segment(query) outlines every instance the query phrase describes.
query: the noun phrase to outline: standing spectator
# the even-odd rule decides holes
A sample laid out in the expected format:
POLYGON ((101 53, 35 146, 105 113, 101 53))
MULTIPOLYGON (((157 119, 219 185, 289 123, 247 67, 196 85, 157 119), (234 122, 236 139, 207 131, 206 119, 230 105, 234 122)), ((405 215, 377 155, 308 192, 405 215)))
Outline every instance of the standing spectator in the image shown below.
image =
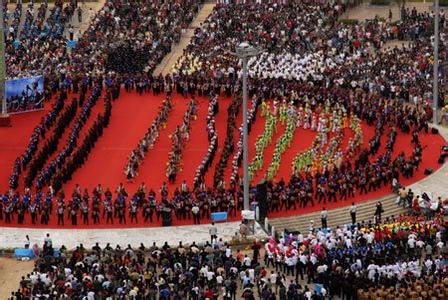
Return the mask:
POLYGON ((30 239, 28 235, 26 235, 25 244, 24 242, 25 246, 24 244, 25 249, 29 249, 30 243, 30 239))
POLYGON ((77 11, 78 17, 78 22, 81 23, 82 23, 82 8, 80 7, 79 6, 77 11))
POLYGON ((200 210, 199 206, 195 203, 191 210, 192 214, 193 214, 193 218, 194 224, 200 224, 200 210))
POLYGON ((326 229, 327 227, 327 217, 328 213, 325 207, 323 207, 321 213, 321 217, 322 229, 326 229))
POLYGON ((355 225, 356 223, 356 213, 357 207, 353 201, 351 206, 349 210, 351 218, 352 224, 355 225))
POLYGON ((376 205, 376 209, 374 214, 375 220, 375 224, 380 224, 381 222, 381 216, 384 211, 382 204, 379 200, 378 203, 376 205))
POLYGON ((213 244, 213 240, 216 239, 217 239, 217 234, 218 232, 217 227, 216 227, 214 222, 212 222, 210 228, 209 227, 209 232, 211 239, 211 244, 213 244))
POLYGON ((50 235, 51 234, 47 233, 45 238, 44 241, 44 245, 47 247, 51 247, 52 245, 52 238, 51 240, 50 235))

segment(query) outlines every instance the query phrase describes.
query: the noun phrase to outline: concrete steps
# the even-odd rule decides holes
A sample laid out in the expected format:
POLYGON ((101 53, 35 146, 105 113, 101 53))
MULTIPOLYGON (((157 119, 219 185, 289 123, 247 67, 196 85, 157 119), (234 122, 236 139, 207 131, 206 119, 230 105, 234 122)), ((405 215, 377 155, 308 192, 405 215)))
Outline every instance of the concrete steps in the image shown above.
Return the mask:
MULTIPOLYGON (((383 221, 387 217, 396 216, 405 212, 405 209, 396 205, 395 203, 397 196, 393 194, 391 194, 382 198, 369 201, 357 204, 357 221, 359 222, 363 221, 368 222, 370 219, 373 223, 377 201, 381 201, 383 206, 384 212, 382 216, 383 221)), ((314 227, 318 229, 321 225, 320 211, 317 212, 289 217, 270 219, 269 224, 275 227, 275 231, 278 233, 282 233, 285 229, 303 232, 308 232, 310 221, 314 219, 314 227)), ((328 211, 328 215, 327 219, 328 227, 335 228, 338 226, 343 226, 351 222, 349 210, 351 203, 350 199, 344 203, 345 206, 328 211)))
POLYGON ((195 18, 186 31, 182 33, 181 39, 179 43, 172 46, 171 52, 165 56, 161 63, 157 66, 152 75, 158 76, 160 73, 164 76, 171 72, 173 67, 178 60, 183 54, 183 50, 188 46, 190 41, 194 34, 195 29, 200 27, 200 26, 207 18, 212 11, 216 4, 215 1, 206 1, 202 6, 199 11, 195 18))

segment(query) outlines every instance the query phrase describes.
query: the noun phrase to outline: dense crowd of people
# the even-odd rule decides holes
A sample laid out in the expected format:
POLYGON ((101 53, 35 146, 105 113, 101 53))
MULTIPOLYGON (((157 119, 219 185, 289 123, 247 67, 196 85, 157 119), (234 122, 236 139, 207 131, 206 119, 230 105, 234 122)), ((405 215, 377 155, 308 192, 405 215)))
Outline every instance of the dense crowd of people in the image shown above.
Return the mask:
MULTIPOLYGON (((289 123, 320 132, 309 151, 296 155, 291 178, 273 181, 281 156, 291 136, 291 130, 279 143, 268 176, 268 204, 269 212, 349 199, 356 193, 363 194, 395 183, 399 185, 400 177, 412 177, 422 161, 423 150, 418 134, 428 131, 425 105, 429 88, 417 80, 429 79, 431 59, 428 48, 422 41, 428 38, 428 27, 422 25, 431 15, 407 11, 398 31, 415 33, 402 35, 413 40, 409 47, 386 49, 378 47, 372 53, 371 46, 393 37, 389 29, 396 25, 375 20, 359 24, 347 24, 335 21, 344 6, 303 2, 296 4, 218 4, 203 26, 198 29, 173 73, 164 77, 151 75, 151 68, 144 73, 136 73, 133 68, 124 73, 102 73, 107 69, 105 61, 85 59, 80 63, 76 61, 88 53, 95 53, 91 58, 100 56, 108 51, 104 44, 114 36, 119 41, 139 37, 138 44, 144 44, 146 39, 155 39, 155 34, 142 35, 132 28, 132 16, 142 12, 144 22, 152 22, 166 13, 153 11, 160 5, 167 10, 175 24, 185 24, 196 11, 196 6, 189 8, 183 4, 151 4, 150 9, 142 3, 107 3, 79 43, 84 45, 72 51, 74 69, 72 73, 63 72, 61 97, 66 98, 67 89, 79 94, 79 102, 83 103, 89 92, 102 85, 115 87, 116 95, 122 82, 126 90, 158 94, 177 92, 185 96, 234 97, 228 110, 227 129, 222 151, 214 170, 209 168, 217 137, 210 107, 207 119, 207 133, 210 140, 210 147, 196 174, 193 189, 160 197, 165 207, 168 202, 174 211, 191 209, 196 201, 202 215, 207 216, 210 211, 233 211, 242 208, 242 194, 239 167, 242 157, 242 127, 236 124, 241 102, 238 61, 221 49, 223 40, 232 47, 244 39, 269 51, 250 61, 249 93, 253 101, 248 113, 249 131, 261 104, 264 119, 269 111, 270 118, 284 122, 290 117, 289 123), (394 150, 396 136, 403 133, 412 135, 413 153, 407 156, 394 150), (356 132, 347 149, 341 149, 337 128, 348 127, 356 132), (360 121, 375 127, 374 137, 363 147, 360 121), (213 173, 213 188, 205 186, 203 178, 207 171, 213 173), (232 174, 228 182, 224 175, 231 159, 232 174), (418 105, 411 108, 396 100, 414 101, 418 105), (84 77, 73 77, 77 70, 88 71, 84 77), (191 58, 199 69, 193 72, 189 68, 191 58), (91 41, 93 29, 100 29, 95 40, 91 41), (235 141, 235 132, 238 127, 240 131, 239 141, 235 141), (216 64, 220 66, 210 72, 206 69, 216 64), (295 75, 291 78, 283 76, 282 72, 295 75), (319 30, 310 32, 313 23, 319 30), (407 58, 415 55, 417 59, 412 62, 407 58), (269 103, 273 99, 273 112, 269 103), (351 161, 343 161, 347 157, 352 157, 351 161), (284 21, 275 23, 276 18, 284 21), (100 32, 108 32, 104 37, 100 32)), ((51 186, 59 190, 61 183, 70 178, 71 174, 63 174, 70 168, 63 168, 66 158, 62 150, 51 163, 46 161, 56 149, 58 138, 47 138, 48 148, 36 149, 42 126, 36 128, 27 151, 16 161, 10 184, 13 189, 18 186, 20 174, 26 169, 25 188, 51 186)), ((188 137, 189 127, 195 107, 191 104, 183 123, 172 135, 173 146, 167 166, 167 177, 172 183, 182 164, 182 148, 188 137)), ((125 168, 126 177, 134 178, 148 148, 157 138, 157 131, 153 127, 162 126, 168 114, 162 113, 162 120, 158 120, 132 153, 125 168)), ((78 105, 73 104, 63 109, 57 100, 54 113, 62 112, 51 132, 53 136, 61 133, 70 121, 70 117, 78 105)), ((263 133, 259 142, 260 154, 254 158, 254 167, 263 165, 262 154, 275 127, 272 122, 263 133)), ((23 198, 11 192, 9 198, 23 198)), ((163 30, 174 30, 167 24, 163 30)), ((88 109, 90 100, 83 105, 88 109)), ((138 200, 146 201, 146 195, 138 200)))
MULTIPOLYGON (((78 1, 70 1, 64 6, 63 1, 56 1, 47 18, 44 12, 44 6, 48 6, 47 1, 43 3, 35 20, 28 10, 24 29, 19 33, 19 27, 22 11, 22 3, 18 3, 13 14, 5 49, 7 65, 6 74, 8 78, 25 77, 36 75, 45 75, 45 96, 49 98, 51 93, 63 87, 73 88, 83 81, 100 74, 105 76, 107 71, 111 70, 131 74, 135 72, 152 72, 155 67, 170 50, 172 43, 179 41, 182 30, 188 26, 199 9, 202 1, 184 1, 180 3, 174 1, 160 2, 138 2, 132 1, 126 2, 106 1, 105 5, 94 17, 86 32, 79 34, 78 41, 74 49, 69 49, 67 38, 63 33, 67 25, 77 10, 79 16, 80 9, 78 1), (17 39, 18 35, 22 34, 23 38, 17 39)), ((29 10, 33 10, 33 4, 29 3, 29 10)))
POLYGON ((57 0, 47 14, 49 6, 47 0, 41 3, 36 14, 34 10, 34 3, 28 3, 25 14, 25 20, 22 26, 20 26, 22 17, 23 5, 22 1, 17 3, 13 14, 6 13, 5 23, 9 22, 8 34, 6 35, 5 58, 8 63, 6 66, 6 74, 7 78, 11 78, 26 77, 36 75, 47 75, 47 72, 53 72, 57 70, 58 62, 62 57, 67 55, 67 49, 65 48, 66 40, 64 33, 65 28, 74 14, 78 4, 75 0, 69 1, 65 6, 63 1, 57 0))
MULTIPOLYGON (((102 90, 104 84, 117 86, 117 77, 115 73, 105 73, 106 68, 105 56, 109 55, 112 40, 119 45, 128 43, 133 38, 142 40, 137 43, 140 47, 151 47, 151 57, 146 57, 138 63, 144 67, 147 66, 150 72, 169 50, 171 43, 178 41, 181 32, 192 20, 199 7, 200 2, 184 3, 180 4, 174 2, 152 3, 148 6, 143 2, 129 2, 125 3, 107 2, 94 19, 87 31, 78 42, 78 47, 67 52, 66 43, 49 36, 42 36, 38 39, 28 39, 29 43, 37 43, 25 47, 24 49, 33 49, 29 53, 33 59, 27 59, 15 50, 13 46, 7 43, 11 51, 9 54, 7 75, 11 77, 33 75, 33 72, 44 73, 46 94, 49 98, 50 92, 59 90, 59 97, 66 98, 68 92, 79 93, 79 102, 81 107, 89 89, 93 89, 96 82, 102 90), (135 30, 139 19, 141 24, 148 24, 149 31, 140 32, 146 26, 141 26, 135 30), (133 18, 137 16, 142 19, 133 18), (20 73, 13 71, 17 69, 20 73), (39 63, 38 67, 35 62, 39 63)), ((40 149, 37 157, 33 156, 39 140, 29 144, 30 148, 17 160, 9 184, 13 188, 17 187, 21 171, 28 165, 29 170, 25 182, 25 186, 33 186, 35 177, 46 164, 51 154, 56 151, 60 135, 50 143, 47 139, 48 147, 40 149)), ((69 116, 75 117, 76 111, 66 109, 67 113, 58 118, 57 130, 52 130, 53 135, 61 133, 71 120, 69 116)), ((67 12, 67 9, 62 9, 62 2, 57 2, 54 9, 56 15, 54 22, 59 23, 61 11, 67 12)), ((39 183, 49 182, 46 174, 55 174, 54 168, 48 165, 39 183)), ((124 70, 128 74, 136 71, 132 69, 124 70)), ((69 7, 76 6, 75 2, 70 2, 69 7)), ((47 131, 52 124, 47 124, 47 131)))
MULTIPOLYGON (((239 168, 242 157, 242 125, 237 124, 241 103, 241 63, 230 51, 243 40, 266 51, 249 62, 249 94, 252 100, 248 113, 248 128, 254 123, 260 106, 267 125, 257 142, 258 154, 252 166, 253 175, 263 164, 263 151, 270 142, 277 122, 284 122, 288 129, 276 145, 273 163, 268 167, 267 204, 269 213, 340 201, 388 186, 398 193, 398 202, 412 209, 412 215, 382 220, 382 204, 378 203, 374 222, 356 222, 356 204, 350 207, 351 224, 327 229, 327 211, 323 208, 321 229, 311 221, 309 231, 271 238, 263 244, 256 241, 252 246, 252 255, 212 237, 211 243, 160 247, 95 245, 88 251, 82 244, 71 252, 61 246, 59 257, 54 257, 54 246, 49 235, 32 273, 22 278, 19 290, 12 295, 13 299, 29 298, 86 299, 107 298, 130 299, 257 299, 319 299, 338 296, 350 299, 446 298, 448 286, 445 209, 448 201, 440 198, 432 214, 421 217, 421 196, 400 187, 400 179, 412 177, 420 166, 424 152, 419 136, 428 132, 428 106, 431 90, 432 54, 431 38, 433 14, 405 9, 401 22, 393 23, 376 19, 361 23, 337 21, 346 8, 339 1, 294 1, 286 3, 219 3, 194 35, 172 72, 164 77, 151 74, 197 13, 201 2, 191 1, 107 1, 73 49, 68 51, 64 29, 78 6, 75 0, 65 6, 58 0, 46 19, 47 2, 41 4, 36 18, 33 3, 28 4, 23 30, 19 31, 23 3, 19 2, 9 20, 10 28, 6 39, 7 77, 45 74, 45 96, 58 92, 52 108, 35 128, 25 151, 14 163, 9 190, 0 196, 0 220, 8 223, 48 224, 57 219, 57 225, 119 224, 160 221, 171 210, 178 220, 194 220, 195 224, 210 218, 210 212, 226 211, 234 218, 243 207, 243 194, 239 168), (121 183, 115 191, 99 185, 90 190, 77 185, 71 194, 65 194, 62 186, 85 161, 110 119, 113 100, 119 97, 121 83, 128 92, 168 94, 158 116, 131 154, 124 171, 129 179, 135 178, 147 150, 156 142, 159 128, 166 122, 171 106, 171 93, 176 92, 191 100, 183 121, 171 136, 173 146, 167 163, 167 178, 173 183, 182 166, 182 152, 190 132, 190 124, 196 114, 195 96, 210 97, 206 133, 209 139, 208 151, 197 169, 193 187, 184 181, 175 189, 164 183, 158 192, 142 183, 133 194, 121 183), (288 147, 293 130, 301 127, 317 131, 318 136, 309 150, 296 155, 290 179, 273 180, 283 151, 288 147), (227 112, 227 129, 219 158, 215 156, 218 137, 214 117, 218 111, 220 96, 233 97, 227 112), (398 134, 410 134, 412 153, 408 155, 395 149, 398 134), (104 111, 87 123, 91 108, 105 94, 104 111), (375 128, 374 136, 363 145, 361 121, 375 128), (341 128, 349 128, 354 132, 346 150, 341 148, 341 128), (382 48, 386 41, 397 38, 411 40, 404 47, 382 48), (74 120, 65 147, 58 153, 60 138, 74 120), (213 170, 213 187, 205 186, 204 175, 213 170), (228 183, 224 173, 231 159, 232 174, 228 183), (24 193, 17 192, 23 174, 24 193), (77 99, 68 100, 70 91, 78 95, 77 99), (218 159, 214 170, 210 169, 212 159, 218 159)), ((441 15, 441 41, 446 39, 446 21, 441 15)), ((256 188, 250 187, 250 202, 257 203, 256 188)), ((446 54, 441 44, 441 58, 446 54)))
MULTIPOLYGON (((371 224, 359 223, 331 229, 315 230, 311 226, 310 233, 288 234, 278 241, 272 240, 266 244, 266 264, 282 271, 299 279, 321 284, 327 296, 341 296, 348 299, 370 299, 369 294, 373 297, 385 290, 391 291, 385 299, 404 299, 424 290, 415 290, 415 283, 425 282, 429 285, 441 286, 446 285, 447 269, 445 262, 447 256, 446 239, 446 229, 442 214, 426 220, 420 216, 401 216, 396 219, 388 219, 383 223, 375 225, 371 224)), ((433 291, 435 297, 446 296, 446 289, 433 291)))
POLYGON ((86 161, 90 152, 93 148, 98 139, 102 136, 103 130, 108 127, 110 120, 112 109, 112 105, 111 98, 105 98, 103 113, 98 113, 92 125, 87 130, 81 143, 73 150, 71 155, 66 158, 64 162, 60 161, 59 169, 53 176, 52 181, 52 186, 57 192, 61 189, 63 184, 70 180, 74 172, 83 165, 86 161))
POLYGON ((83 299, 107 298, 138 299, 240 299, 327 299, 337 297, 348 299, 363 299, 382 298, 386 299, 427 298, 444 299, 448 288, 446 259, 448 254, 446 227, 441 214, 425 220, 422 216, 404 215, 375 224, 361 222, 331 229, 310 227, 309 232, 287 233, 277 238, 273 237, 263 242, 255 240, 249 249, 243 250, 239 246, 231 245, 212 235, 212 241, 173 246, 168 244, 145 246, 151 241, 144 241, 137 247, 125 247, 94 244, 90 250, 81 245, 70 251, 63 245, 57 250, 49 234, 45 239, 42 252, 36 244, 32 248, 39 256, 32 271, 21 279, 18 291, 12 292, 12 299, 28 297, 54 297, 60 299, 78 298, 83 299))

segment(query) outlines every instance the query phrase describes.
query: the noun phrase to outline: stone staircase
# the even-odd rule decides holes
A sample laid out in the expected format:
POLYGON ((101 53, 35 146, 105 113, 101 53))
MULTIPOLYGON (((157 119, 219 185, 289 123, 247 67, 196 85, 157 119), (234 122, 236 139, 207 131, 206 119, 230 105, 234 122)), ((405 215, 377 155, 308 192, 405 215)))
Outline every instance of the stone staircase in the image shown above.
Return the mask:
POLYGON ((195 18, 186 31, 182 33, 181 39, 179 43, 173 46, 171 52, 165 56, 161 63, 157 66, 153 73, 156 77, 160 74, 164 75, 164 76, 171 72, 173 67, 177 61, 183 54, 183 50, 188 46, 190 41, 194 34, 195 29, 199 27, 207 18, 212 11, 216 4, 216 1, 205 1, 195 18))
MULTIPOLYGON (((357 222, 373 220, 373 219, 377 201, 381 201, 383 206, 384 212, 382 216, 383 221, 387 217, 396 216, 406 211, 404 208, 395 204, 397 197, 395 194, 391 194, 382 198, 359 203, 357 203, 357 222)), ((269 224, 274 227, 277 234, 281 234, 286 229, 292 231, 308 232, 310 221, 314 219, 314 227, 318 229, 321 225, 320 211, 316 212, 288 217, 277 218, 269 220, 269 224)), ((349 200, 344 203, 345 206, 336 209, 328 210, 328 215, 327 219, 328 227, 332 228, 336 228, 336 226, 343 226, 351 222, 349 211, 351 201, 349 200)))

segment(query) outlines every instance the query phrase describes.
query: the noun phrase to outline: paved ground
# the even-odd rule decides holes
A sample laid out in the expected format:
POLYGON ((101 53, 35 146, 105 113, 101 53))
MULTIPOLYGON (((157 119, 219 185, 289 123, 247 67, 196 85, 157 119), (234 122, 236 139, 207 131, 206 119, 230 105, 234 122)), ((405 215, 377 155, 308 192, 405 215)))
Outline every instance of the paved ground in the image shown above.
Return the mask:
MULTIPOLYGON (((78 230, 66 229, 44 229, 22 228, 2 228, 0 235, 0 248, 10 248, 23 247, 23 243, 25 235, 29 235, 32 245, 36 243, 42 247, 46 233, 50 233, 56 248, 64 245, 69 249, 73 249, 82 242, 87 247, 91 247, 98 241, 103 247, 109 242, 113 245, 118 244, 125 247, 129 244, 136 246, 142 243, 149 245, 155 242, 159 245, 163 245, 166 240, 170 245, 176 245, 181 241, 185 244, 189 244, 194 241, 197 243, 204 243, 210 239, 208 231, 211 224, 206 224, 202 225, 197 225, 143 228, 135 228, 111 230, 107 229, 82 229, 78 230)), ((239 222, 217 223, 218 233, 218 237, 223 239, 223 241, 230 241, 236 236, 239 230, 239 222)), ((256 227, 256 237, 262 238, 267 237, 261 227, 256 227)))
MULTIPOLYGON (((341 16, 341 19, 357 19, 363 21, 367 19, 372 19, 376 16, 387 19, 389 15, 389 8, 392 12, 392 21, 396 21, 400 19, 400 11, 398 5, 394 4, 387 6, 370 5, 370 0, 358 6, 349 10, 341 16)), ((414 2, 406 3, 406 7, 411 8, 415 7, 418 12, 429 11, 432 9, 432 3, 414 2)), ((445 9, 441 9, 442 11, 445 9)))
POLYGON ((21 276, 25 276, 33 270, 34 265, 34 261, 18 261, 12 258, 0 257, 0 299, 6 299, 10 296, 12 291, 16 290, 19 286, 21 276))

